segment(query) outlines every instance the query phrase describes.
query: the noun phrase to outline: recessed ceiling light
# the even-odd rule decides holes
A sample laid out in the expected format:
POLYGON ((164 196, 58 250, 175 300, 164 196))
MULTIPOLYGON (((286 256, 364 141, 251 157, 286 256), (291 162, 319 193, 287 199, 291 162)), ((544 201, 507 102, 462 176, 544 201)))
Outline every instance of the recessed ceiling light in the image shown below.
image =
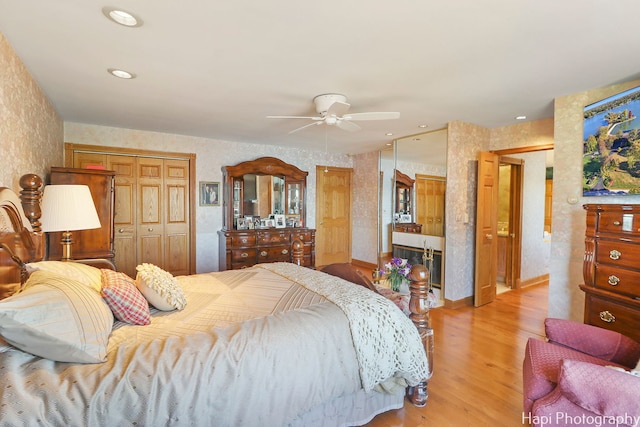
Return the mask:
POLYGON ((136 77, 136 75, 132 73, 128 72, 124 70, 110 68, 109 70, 108 68, 108 72, 114 76, 123 79, 132 79, 136 77))
POLYGON ((102 9, 104 15, 109 19, 121 25, 129 27, 138 27, 142 25, 143 21, 139 18, 132 14, 132 13, 117 9, 108 7, 102 9))
POLYGON ((394 134, 390 132, 389 132, 385 134, 387 135, 385 136, 391 136, 394 134))
POLYGON ((425 124, 422 124, 417 127, 422 128, 426 128, 429 126, 425 124))
POLYGON ((525 120, 526 118, 526 116, 522 115, 518 116, 516 116, 515 119, 518 120, 525 120))

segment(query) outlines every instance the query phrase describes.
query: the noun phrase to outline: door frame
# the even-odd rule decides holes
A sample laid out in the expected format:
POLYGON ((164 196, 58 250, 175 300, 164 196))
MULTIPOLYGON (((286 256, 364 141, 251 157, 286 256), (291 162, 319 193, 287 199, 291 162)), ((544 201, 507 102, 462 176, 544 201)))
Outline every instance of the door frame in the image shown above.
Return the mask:
MULTIPOLYGON (((515 241, 513 245, 512 265, 513 265, 511 273, 513 288, 516 289, 521 287, 521 281, 522 231, 522 219, 523 187, 524 161, 518 172, 519 178, 515 178, 515 184, 513 174, 511 184, 516 186, 519 189, 517 198, 510 200, 512 204, 517 206, 519 214, 513 216, 514 228, 512 229, 510 224, 510 233, 515 232, 515 241)), ((500 160, 508 159, 508 155, 531 152, 554 150, 554 143, 544 144, 498 150, 493 150, 488 152, 499 156, 500 160)), ((476 257, 474 289, 474 305, 479 307, 478 300, 478 282, 477 275, 479 262, 478 257, 480 246, 478 243, 478 232, 476 229, 476 241, 475 245, 476 257)), ((489 264, 494 273, 497 273, 497 259, 494 258, 489 264)), ((493 226, 494 234, 497 229, 497 217, 496 222, 493 226)), ((477 190, 480 186, 480 180, 478 177, 477 190)), ((478 227, 477 220, 476 227, 478 227)))

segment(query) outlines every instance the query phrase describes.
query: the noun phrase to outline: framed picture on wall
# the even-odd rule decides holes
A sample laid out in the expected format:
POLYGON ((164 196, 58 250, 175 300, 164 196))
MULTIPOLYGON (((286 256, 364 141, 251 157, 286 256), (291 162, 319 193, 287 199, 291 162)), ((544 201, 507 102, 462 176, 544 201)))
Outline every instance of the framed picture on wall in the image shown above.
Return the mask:
POLYGON ((200 201, 200 206, 220 206, 220 182, 214 182, 200 181, 199 185, 200 201))

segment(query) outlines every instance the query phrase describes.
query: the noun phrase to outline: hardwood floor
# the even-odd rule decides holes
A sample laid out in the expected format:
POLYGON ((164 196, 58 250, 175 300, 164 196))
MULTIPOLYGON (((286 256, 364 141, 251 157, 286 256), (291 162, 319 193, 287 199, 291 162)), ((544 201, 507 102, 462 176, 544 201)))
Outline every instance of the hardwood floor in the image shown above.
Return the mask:
POLYGON ((428 385, 429 397, 425 407, 418 408, 405 401, 404 408, 380 414, 365 426, 374 427, 518 426, 522 424, 522 363, 526 341, 530 337, 544 337, 543 321, 547 314, 548 287, 544 284, 519 290, 513 290, 500 294, 494 302, 478 308, 469 307, 453 310, 442 307, 431 310, 430 317, 435 339, 434 373, 428 385))

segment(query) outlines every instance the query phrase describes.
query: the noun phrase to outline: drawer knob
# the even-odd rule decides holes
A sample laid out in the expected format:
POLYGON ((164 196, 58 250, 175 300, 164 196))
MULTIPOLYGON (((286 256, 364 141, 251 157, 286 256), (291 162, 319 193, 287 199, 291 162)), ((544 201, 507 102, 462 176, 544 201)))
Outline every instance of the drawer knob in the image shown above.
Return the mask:
POLYGON ((617 286, 618 285, 620 280, 617 276, 613 275, 610 275, 608 279, 608 283, 613 286, 617 286))
POLYGON ((614 323, 616 320, 615 316, 613 315, 608 311, 603 311, 599 313, 599 316, 601 320, 607 323, 614 323))
POLYGON ((247 258, 248 257, 248 253, 244 252, 241 254, 242 259, 243 258, 247 258))
POLYGON ((284 255, 288 254, 288 250, 287 249, 283 249, 281 253, 284 255))
POLYGON ((620 258, 622 253, 616 250, 611 250, 609 255, 610 259, 615 260, 621 259, 620 258))
POLYGON ((260 255, 263 257, 267 257, 268 253, 267 251, 261 251, 260 255))
POLYGON ((621 222, 616 220, 616 221, 613 222, 613 224, 617 226, 621 225, 621 222))

